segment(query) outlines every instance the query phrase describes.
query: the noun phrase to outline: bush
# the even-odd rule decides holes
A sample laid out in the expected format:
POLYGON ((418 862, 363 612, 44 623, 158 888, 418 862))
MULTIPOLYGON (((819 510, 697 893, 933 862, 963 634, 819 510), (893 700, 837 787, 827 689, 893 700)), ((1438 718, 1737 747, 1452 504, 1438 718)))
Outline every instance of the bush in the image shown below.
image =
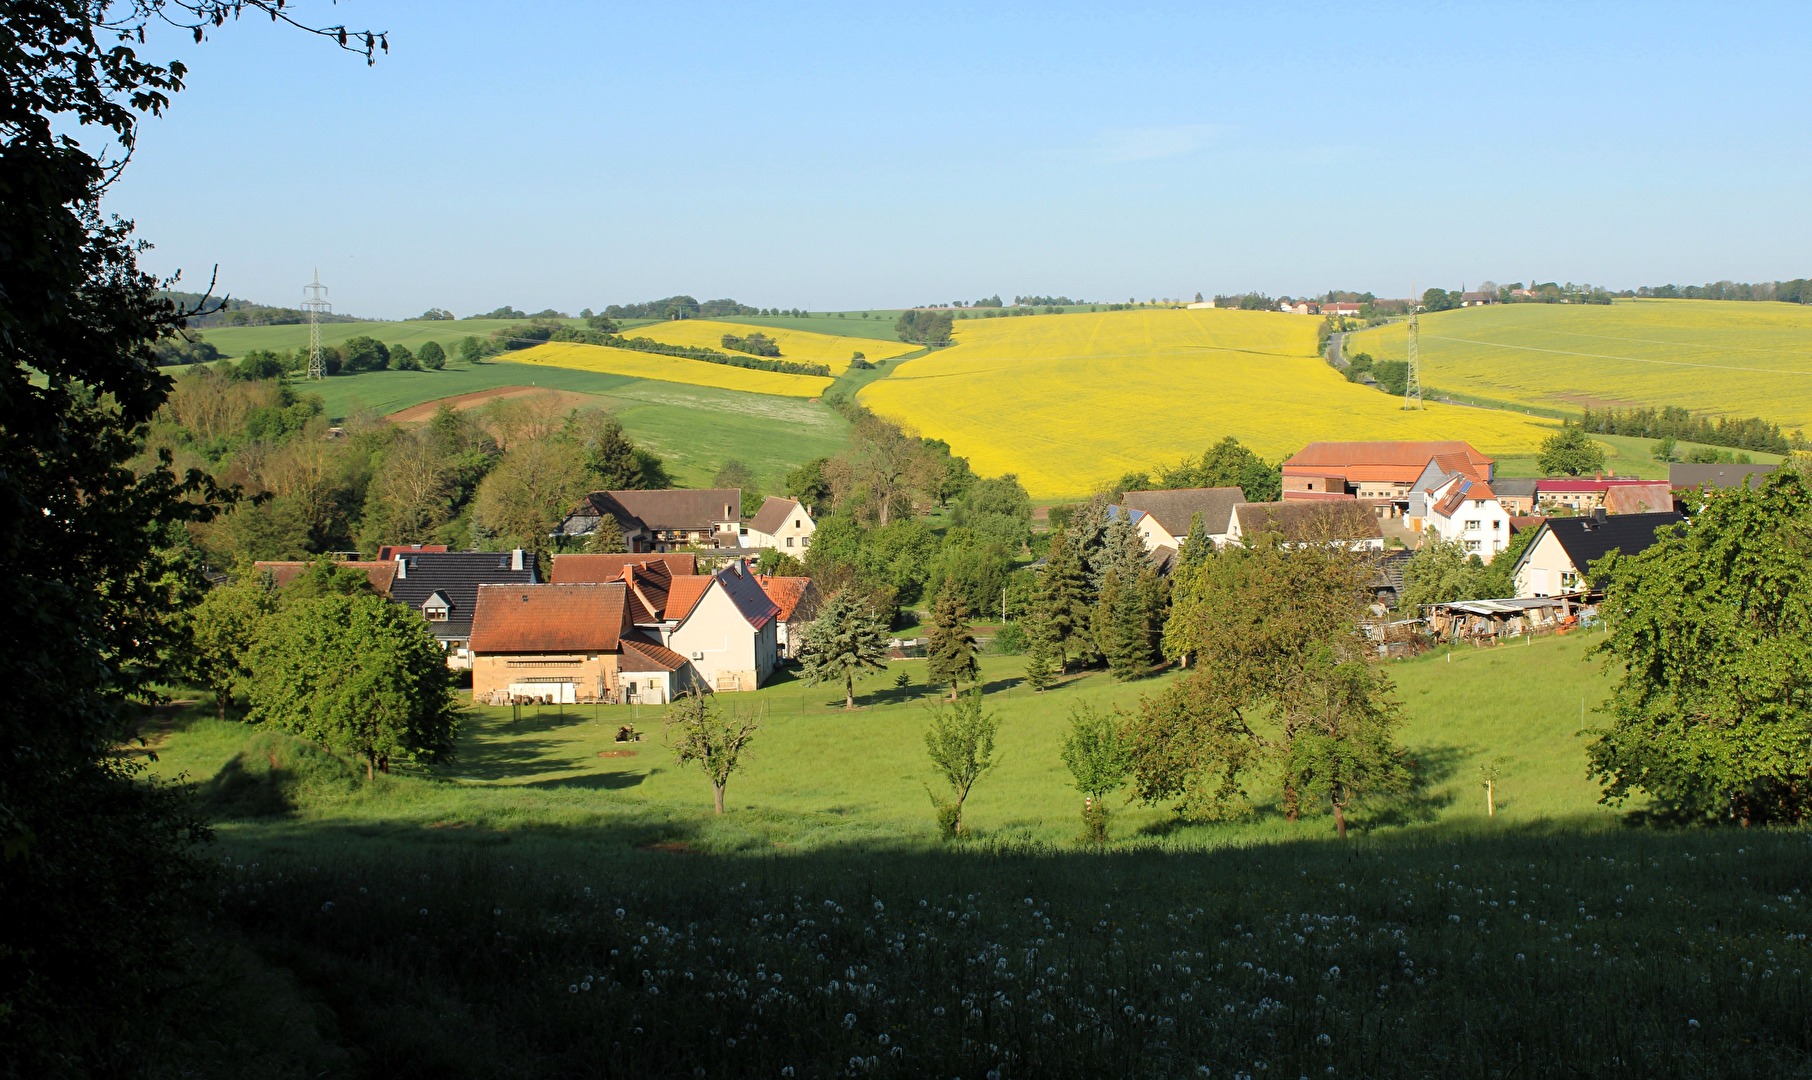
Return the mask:
POLYGON ((1020 623, 1007 623, 1002 626, 989 643, 987 652, 994 655, 1023 655, 1028 647, 1028 636, 1020 623))

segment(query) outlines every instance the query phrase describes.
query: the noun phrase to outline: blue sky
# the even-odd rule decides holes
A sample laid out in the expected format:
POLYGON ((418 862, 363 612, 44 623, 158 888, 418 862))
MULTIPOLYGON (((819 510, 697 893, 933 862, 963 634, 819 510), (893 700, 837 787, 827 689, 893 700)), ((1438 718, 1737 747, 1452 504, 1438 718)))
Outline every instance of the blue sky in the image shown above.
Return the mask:
POLYGON ((684 292, 769 306, 839 309, 1042 292, 1106 300, 1255 289, 1278 294, 1351 287, 1402 296, 1411 287, 1531 277, 1624 286, 1665 281, 1766 280, 1812 274, 1811 22, 1797 5, 1294 4, 1103 6, 920 3, 886 12, 855 5, 300 2, 298 16, 390 31, 391 52, 373 67, 305 35, 248 19, 196 46, 171 34, 146 50, 189 63, 192 76, 167 117, 146 123, 135 160, 109 201, 156 245, 146 265, 196 286, 218 262, 223 286, 246 299, 293 304, 317 264, 338 310, 396 319, 439 305, 463 315, 501 305, 576 309, 684 292))

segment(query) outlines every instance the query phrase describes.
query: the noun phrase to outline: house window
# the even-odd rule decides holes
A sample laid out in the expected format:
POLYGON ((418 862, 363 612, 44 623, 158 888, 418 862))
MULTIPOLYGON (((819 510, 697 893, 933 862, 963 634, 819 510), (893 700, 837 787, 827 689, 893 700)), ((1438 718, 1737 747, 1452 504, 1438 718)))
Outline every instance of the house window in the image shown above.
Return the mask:
POLYGON ((1496 531, 1501 530, 1502 524, 1501 520, 1493 520, 1492 525, 1493 530, 1496 531))
POLYGON ((429 621, 447 621, 449 617, 449 610, 444 607, 429 607, 424 609, 424 616, 429 621))
POLYGON ((1480 519, 1467 519, 1464 524, 1464 528, 1468 531, 1478 531, 1481 527, 1481 523, 1480 519))
POLYGON ((1560 575, 1562 592, 1569 592, 1576 591, 1578 583, 1578 575, 1574 572, 1562 572, 1560 575))
POLYGON ((798 529, 802 528, 802 522, 800 519, 796 519, 794 528, 798 529))
POLYGON ((1466 540, 1464 543, 1466 552, 1478 552, 1481 548, 1480 540, 1466 540))
POLYGON ((786 540, 786 546, 790 548, 794 546, 794 538, 788 537, 786 540))

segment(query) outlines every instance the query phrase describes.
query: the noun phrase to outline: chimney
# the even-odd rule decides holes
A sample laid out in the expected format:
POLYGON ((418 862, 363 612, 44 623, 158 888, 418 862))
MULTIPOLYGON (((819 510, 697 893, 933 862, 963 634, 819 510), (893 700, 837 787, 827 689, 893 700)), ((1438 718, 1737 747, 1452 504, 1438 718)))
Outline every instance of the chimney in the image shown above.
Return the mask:
POLYGON ((1601 525, 1607 523, 1608 519, 1608 512, 1605 507, 1601 506, 1595 508, 1593 516, 1596 523, 1601 525))
POLYGON ((525 554, 524 549, 519 547, 512 550, 510 557, 510 569, 519 571, 524 569, 525 554))
POLYGON ((396 579, 403 580, 407 578, 409 564, 406 556, 402 554, 397 554, 393 557, 396 564, 396 579))

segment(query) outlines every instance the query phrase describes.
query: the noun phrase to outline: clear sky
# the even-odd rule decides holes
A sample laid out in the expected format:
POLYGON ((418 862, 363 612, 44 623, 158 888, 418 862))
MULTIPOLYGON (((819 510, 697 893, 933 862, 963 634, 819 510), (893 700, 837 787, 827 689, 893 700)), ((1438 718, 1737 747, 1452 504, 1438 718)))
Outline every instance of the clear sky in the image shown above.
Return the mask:
POLYGON ((166 117, 146 123, 137 156, 109 202, 156 245, 146 264, 197 286, 217 262, 224 287, 245 299, 293 305, 316 265, 338 311, 397 319, 440 305, 462 315, 502 305, 575 310, 680 293, 807 309, 882 307, 1028 292, 1107 300, 1260 289, 1278 295, 1350 287, 1398 297, 1418 287, 1537 278, 1608 286, 1812 275, 1812 19, 1802 4, 994 4, 824 5, 299 1, 298 17, 389 31, 392 51, 372 68, 315 38, 248 18, 196 46, 171 34, 146 51, 190 64, 189 86, 166 117))

